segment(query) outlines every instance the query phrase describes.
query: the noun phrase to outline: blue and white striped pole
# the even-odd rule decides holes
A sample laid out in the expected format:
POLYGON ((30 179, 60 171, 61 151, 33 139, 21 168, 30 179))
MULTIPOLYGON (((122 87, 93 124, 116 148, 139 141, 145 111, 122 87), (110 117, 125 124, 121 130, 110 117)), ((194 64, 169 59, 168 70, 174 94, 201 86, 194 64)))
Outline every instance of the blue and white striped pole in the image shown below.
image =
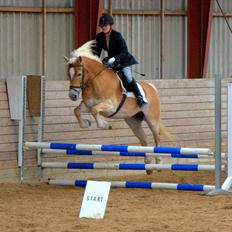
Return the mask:
MULTIPOLYGON (((162 183, 156 182, 158 183, 150 182, 140 182, 120 181, 110 181, 112 187, 131 188, 136 188, 157 189, 177 190, 184 191, 208 191, 212 190, 216 187, 212 185, 192 184, 186 184, 166 183, 162 183)), ((87 183, 87 180, 67 180, 55 179, 51 179, 47 182, 51 185, 75 186, 78 187, 85 187, 87 183)))
POLYGON ((34 148, 48 148, 53 149, 78 150, 82 150, 103 151, 111 151, 132 152, 137 152, 158 153, 163 153, 184 154, 209 154, 211 153, 210 149, 204 148, 190 148, 168 147, 164 147, 142 146, 136 146, 114 145, 103 145, 81 144, 76 144, 56 143, 34 142, 25 142, 25 147, 34 148))
MULTIPOLYGON (((81 150, 73 150, 67 149, 69 150, 51 149, 42 149, 42 153, 45 154, 51 153, 56 154, 72 155, 85 156, 102 156, 100 155, 107 156, 111 156, 109 155, 115 156, 119 156, 138 157, 162 157, 181 158, 198 159, 205 158, 213 158, 215 157, 211 154, 207 155, 191 154, 187 154, 159 153, 155 153, 135 152, 131 152, 111 151, 101 151, 81 150)), ((222 157, 225 158, 225 154, 223 152, 222 157)))
POLYGON ((125 163, 86 163, 64 162, 43 162, 41 166, 43 168, 55 168, 76 169, 101 169, 122 170, 163 170, 184 171, 211 171, 215 170, 215 166, 213 165, 188 164, 157 164, 125 163))

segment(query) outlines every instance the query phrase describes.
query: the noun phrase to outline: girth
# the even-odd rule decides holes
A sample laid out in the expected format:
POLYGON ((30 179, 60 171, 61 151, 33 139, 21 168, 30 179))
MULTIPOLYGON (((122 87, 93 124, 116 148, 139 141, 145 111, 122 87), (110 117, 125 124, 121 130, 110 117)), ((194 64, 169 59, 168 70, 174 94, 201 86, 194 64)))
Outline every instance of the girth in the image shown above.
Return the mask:
POLYGON ((127 94, 125 93, 123 93, 122 98, 116 110, 113 114, 112 114, 107 117, 110 118, 117 114, 118 112, 122 107, 127 97, 127 94))

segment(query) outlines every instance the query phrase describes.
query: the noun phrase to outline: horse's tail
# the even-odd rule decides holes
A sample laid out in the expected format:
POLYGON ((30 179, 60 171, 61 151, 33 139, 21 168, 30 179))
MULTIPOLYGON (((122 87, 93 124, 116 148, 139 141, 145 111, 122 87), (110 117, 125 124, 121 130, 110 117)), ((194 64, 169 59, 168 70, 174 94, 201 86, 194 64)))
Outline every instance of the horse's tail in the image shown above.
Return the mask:
MULTIPOLYGON (((175 136, 170 133, 165 125, 160 121, 159 124, 159 131, 160 135, 161 135, 168 139, 173 145, 176 144, 177 144, 175 137, 175 136)), ((156 87, 153 83, 148 83, 154 90, 157 94, 158 97, 158 91, 156 87)))
POLYGON ((175 136, 169 132, 166 126, 161 122, 159 123, 160 135, 161 135, 168 139, 173 145, 176 145, 177 143, 175 136))

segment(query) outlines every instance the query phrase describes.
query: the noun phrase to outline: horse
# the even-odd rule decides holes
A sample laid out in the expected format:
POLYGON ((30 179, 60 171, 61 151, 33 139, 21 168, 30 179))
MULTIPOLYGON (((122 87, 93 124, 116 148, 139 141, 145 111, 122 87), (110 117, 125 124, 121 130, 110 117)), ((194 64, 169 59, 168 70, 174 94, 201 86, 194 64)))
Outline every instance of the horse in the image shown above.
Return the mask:
MULTIPOLYGON (((155 146, 159 146, 160 142, 160 134, 161 130, 165 130, 160 120, 160 101, 157 89, 153 84, 142 81, 138 81, 143 90, 147 100, 147 103, 141 108, 137 105, 135 96, 126 96, 126 94, 122 94, 123 88, 119 79, 114 71, 103 64, 99 57, 93 53, 92 48, 94 45, 95 41, 89 41, 72 52, 70 58, 64 57, 67 68, 66 73, 70 83, 69 90, 69 96, 71 100, 76 101, 81 99, 80 104, 74 109, 74 113, 78 121, 81 128, 87 128, 91 126, 91 122, 83 117, 83 113, 91 113, 94 118, 95 118, 98 128, 107 129, 112 129, 112 126, 104 118, 123 119, 131 129, 140 142, 143 147, 148 145, 146 135, 142 127, 142 122, 145 121, 150 129, 154 138, 155 146)), ((151 163, 151 160, 147 157, 145 157, 145 163, 151 163)), ((146 172, 151 175, 151 170, 146 172)))

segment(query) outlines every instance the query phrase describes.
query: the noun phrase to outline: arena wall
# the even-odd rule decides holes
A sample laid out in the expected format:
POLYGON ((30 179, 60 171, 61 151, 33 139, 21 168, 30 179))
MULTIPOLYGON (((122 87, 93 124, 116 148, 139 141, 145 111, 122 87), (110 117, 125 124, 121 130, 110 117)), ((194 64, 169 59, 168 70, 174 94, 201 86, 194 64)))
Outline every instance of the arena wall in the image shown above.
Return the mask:
MULTIPOLYGON (((214 150, 214 136, 215 132, 214 119, 214 79, 199 79, 193 80, 179 79, 177 80, 156 80, 148 81, 155 84, 159 91, 161 102, 161 117, 164 124, 175 138, 175 142, 161 136, 161 145, 166 146, 197 147, 206 147, 214 150)), ((44 141, 103 144, 116 144, 139 145, 138 141, 123 120, 111 120, 113 128, 112 130, 102 130, 97 128, 93 118, 89 115, 85 115, 93 122, 90 129, 80 129, 73 112, 74 107, 77 103, 68 99, 68 83, 65 81, 47 81, 46 86, 46 114, 44 132, 44 141)), ((17 165, 18 122, 10 120, 10 115, 5 81, 0 81, 0 182, 9 181, 15 181, 19 180, 19 171, 17 165)), ((31 180, 37 179, 36 151, 25 151, 25 175, 26 179, 31 180)), ((226 106, 227 96, 226 84, 230 79, 224 79, 222 85, 222 150, 226 152, 226 142, 227 136, 226 132, 227 118, 226 106)), ((33 118, 27 117, 25 129, 25 140, 30 141, 36 141, 37 119, 33 118)), ((45 155, 45 161, 63 161, 67 158, 63 156, 57 155, 45 155)), ((45 173, 45 177, 51 174, 64 175, 65 170, 51 170, 53 171, 45 173)), ((149 145, 153 145, 151 134, 146 125, 143 124, 149 139, 149 145)), ((79 158, 78 161, 94 162, 96 158, 79 158)), ((121 158, 107 157, 109 161, 122 160, 121 158)), ((105 160, 102 156, 97 162, 105 160)), ((78 158, 72 157, 69 161, 75 160, 78 158)), ((105 171, 100 175, 106 175, 105 171)), ((96 175, 93 171, 91 175, 96 175)), ((87 172, 81 172, 82 174, 87 172)))

